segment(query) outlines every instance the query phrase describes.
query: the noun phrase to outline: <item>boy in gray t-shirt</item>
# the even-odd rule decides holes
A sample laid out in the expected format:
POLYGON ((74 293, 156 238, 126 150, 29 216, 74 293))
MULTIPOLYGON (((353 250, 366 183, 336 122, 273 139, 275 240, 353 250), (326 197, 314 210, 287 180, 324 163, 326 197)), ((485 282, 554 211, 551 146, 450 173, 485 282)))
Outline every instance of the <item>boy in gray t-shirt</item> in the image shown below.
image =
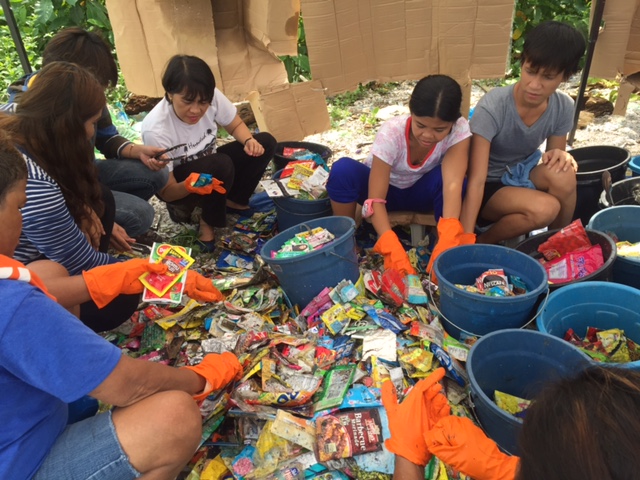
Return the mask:
POLYGON ((529 33, 525 42, 521 59, 522 69, 520 79, 516 84, 491 90, 479 102, 470 123, 473 135, 471 148, 467 190, 462 209, 461 220, 465 230, 477 222, 482 225, 492 224, 488 230, 477 236, 477 243, 498 243, 543 227, 560 228, 570 223, 575 209, 577 163, 566 150, 566 135, 571 130, 573 118, 573 100, 565 94, 557 91, 560 83, 576 72, 585 47, 585 41, 581 33, 571 26, 559 22, 551 21, 540 24, 529 33), (546 151, 540 155, 534 155, 546 139, 546 151))

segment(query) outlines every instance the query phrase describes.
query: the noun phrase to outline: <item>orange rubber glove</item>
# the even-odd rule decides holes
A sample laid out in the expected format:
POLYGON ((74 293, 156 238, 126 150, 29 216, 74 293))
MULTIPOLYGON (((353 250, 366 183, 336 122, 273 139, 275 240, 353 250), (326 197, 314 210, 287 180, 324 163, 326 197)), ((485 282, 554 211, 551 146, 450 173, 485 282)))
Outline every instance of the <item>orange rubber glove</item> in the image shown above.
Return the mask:
POLYGON ((120 294, 138 294, 143 292, 144 286, 139 280, 139 277, 146 272, 159 273, 165 273, 167 270, 167 266, 162 264, 152 264, 146 259, 134 259, 126 261, 97 267, 90 270, 81 272, 92 300, 97 304, 98 308, 102 308, 108 304, 120 294))
POLYGON ((425 434, 425 442, 430 452, 442 461, 476 480, 513 480, 517 472, 519 461, 519 457, 507 455, 501 452, 494 441, 487 437, 483 431, 467 418, 451 416, 440 419, 435 427, 425 434))
POLYGON ((208 185, 197 187, 194 186, 194 184, 199 178, 200 174, 195 172, 190 174, 184 182, 184 186, 188 192, 197 194, 202 195, 206 195, 210 194, 215 191, 221 194, 226 194, 226 189, 222 186, 224 182, 221 181, 215 178, 212 179, 212 183, 208 185))
POLYGON ((459 245, 468 245, 475 244, 476 242, 476 234, 474 233, 464 233, 458 236, 458 241, 459 245))
POLYGON ((222 300, 225 298, 222 294, 212 283, 211 279, 205 277, 196 271, 190 270, 186 273, 185 292, 192 299, 202 302, 217 302, 222 300))
POLYGON ((427 268, 427 272, 430 273, 436 258, 444 251, 459 245, 459 236, 465 233, 464 232, 461 222, 456 218, 445 218, 441 217, 437 223, 438 240, 432 252, 427 268))
POLYGON ((236 356, 230 352, 225 352, 221 354, 207 354, 199 365, 191 366, 186 366, 181 368, 190 369, 206 379, 206 383, 204 391, 194 396, 194 400, 199 401, 203 400, 214 391, 222 388, 234 380, 238 380, 242 377, 243 369, 236 356))
POLYGON ((372 251, 380 254, 384 256, 384 269, 397 269, 401 274, 406 275, 417 274, 410 262, 407 254, 394 231, 393 230, 389 230, 380 236, 373 248, 372 251))
POLYGON ((416 384, 401 404, 397 404, 397 395, 392 381, 385 381, 382 386, 382 402, 387 413, 391 437, 385 441, 385 445, 389 451, 404 458, 417 465, 424 466, 429 462, 431 455, 427 448, 424 437, 425 433, 430 430, 439 419, 450 415, 450 408, 446 397, 442 392, 442 387, 438 382, 445 376, 444 368, 438 368, 426 378, 416 384))

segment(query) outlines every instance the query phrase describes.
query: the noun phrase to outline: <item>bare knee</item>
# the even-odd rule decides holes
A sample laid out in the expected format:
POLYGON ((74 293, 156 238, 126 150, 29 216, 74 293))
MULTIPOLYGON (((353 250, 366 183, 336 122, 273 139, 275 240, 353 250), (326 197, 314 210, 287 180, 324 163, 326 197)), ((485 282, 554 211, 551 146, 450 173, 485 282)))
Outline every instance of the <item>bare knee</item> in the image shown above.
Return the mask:
POLYGON ((59 263, 49 260, 38 260, 28 264, 27 268, 38 275, 43 280, 67 277, 69 276, 67 269, 59 263))
POLYGON ((552 176, 549 180, 549 186, 548 193, 561 200, 565 198, 573 195, 576 193, 577 185, 577 178, 575 172, 569 170, 566 172, 560 172, 552 176))
POLYGON ((555 220, 560 211, 561 205, 559 200, 554 195, 546 195, 534 204, 530 205, 527 215, 531 220, 532 224, 532 228, 542 228, 547 226, 555 220))
POLYGON ((193 398, 184 391, 166 391, 155 394, 127 407, 119 408, 113 411, 113 420, 119 440, 133 467, 142 473, 159 472, 168 472, 167 478, 176 475, 192 457, 200 441, 202 433, 202 421, 199 409, 193 398))
POLYGON ((202 419, 199 408, 193 398, 185 392, 179 391, 170 391, 159 394, 163 396, 162 402, 161 423, 157 425, 158 429, 163 433, 158 435, 165 438, 160 441, 166 442, 175 452, 178 456, 185 459, 185 463, 191 458, 197 447, 201 439, 202 431, 202 419))

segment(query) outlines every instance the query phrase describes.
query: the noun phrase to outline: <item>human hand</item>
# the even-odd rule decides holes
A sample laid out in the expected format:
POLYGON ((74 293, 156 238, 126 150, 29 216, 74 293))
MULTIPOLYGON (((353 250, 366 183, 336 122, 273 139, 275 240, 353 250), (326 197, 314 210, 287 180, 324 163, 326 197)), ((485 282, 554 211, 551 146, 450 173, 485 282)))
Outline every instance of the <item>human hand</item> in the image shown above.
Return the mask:
POLYGON ((506 455, 499 450, 495 442, 486 436, 487 435, 468 418, 448 416, 439 420, 433 428, 425 433, 424 439, 429 451, 445 463, 453 467, 466 475, 478 480, 514 480, 519 462, 519 457, 506 455))
POLYGON ((195 270, 190 270, 186 273, 185 292, 190 298, 203 302, 217 302, 222 300, 225 298, 222 294, 212 283, 211 279, 206 278, 195 270))
POLYGON ((384 270, 393 269, 398 270, 401 274, 406 275, 417 274, 410 262, 407 254, 394 231, 393 230, 389 230, 382 234, 372 249, 373 252, 378 253, 384 256, 384 270))
POLYGON ((166 149, 158 147, 143 145, 135 145, 137 156, 143 164, 153 171, 159 171, 166 167, 168 158, 167 156, 161 155, 166 149))
POLYGON ((438 382, 445 376, 444 368, 438 368, 426 378, 416 384, 401 404, 397 404, 397 395, 392 381, 385 381, 382 386, 382 401, 388 417, 391 436, 384 444, 390 452, 405 458, 415 464, 423 466, 427 464, 431 455, 428 451, 424 436, 427 431, 431 430, 438 420, 450 414, 450 408, 446 397, 442 392, 442 387, 438 382))
POLYGON ((154 264, 145 259, 134 259, 126 261, 97 267, 90 270, 81 272, 83 277, 91 298, 100 309, 104 307, 120 294, 137 294, 143 292, 144 286, 138 278, 143 274, 148 272, 161 274, 167 272, 167 266, 163 264, 154 264))
POLYGON ((100 244, 101 237, 106 234, 100 219, 93 209, 88 207, 85 207, 88 213, 88 217, 83 217, 80 227, 81 230, 88 242, 93 248, 97 250, 100 244))
POLYGON ((118 251, 131 251, 131 244, 135 243, 135 239, 130 237, 127 233, 125 229, 116 223, 114 223, 110 240, 110 247, 118 251))
POLYGON ((244 145, 244 150, 248 155, 253 156, 261 156, 264 152, 264 148, 255 138, 251 137, 252 138, 248 139, 244 145))
POLYGON ((194 396, 195 401, 203 400, 214 391, 224 387, 233 380, 238 380, 242 377, 243 369, 236 356, 230 352, 225 352, 221 354, 207 354, 199 365, 181 367, 192 370, 207 380, 204 391, 194 396))
POLYGON ((215 191, 221 194, 226 194, 226 189, 222 186, 224 182, 221 181, 215 178, 212 178, 212 182, 207 185, 196 187, 194 185, 200 176, 200 173, 194 173, 196 172, 190 174, 184 182, 183 181, 185 187, 188 192, 203 195, 211 194, 214 190, 215 191))
POLYGON ((547 166, 548 169, 555 169, 555 173, 558 173, 562 171, 566 171, 571 167, 576 173, 578 169, 578 165, 574 158, 570 153, 560 149, 552 149, 543 153, 541 159, 541 163, 547 166))

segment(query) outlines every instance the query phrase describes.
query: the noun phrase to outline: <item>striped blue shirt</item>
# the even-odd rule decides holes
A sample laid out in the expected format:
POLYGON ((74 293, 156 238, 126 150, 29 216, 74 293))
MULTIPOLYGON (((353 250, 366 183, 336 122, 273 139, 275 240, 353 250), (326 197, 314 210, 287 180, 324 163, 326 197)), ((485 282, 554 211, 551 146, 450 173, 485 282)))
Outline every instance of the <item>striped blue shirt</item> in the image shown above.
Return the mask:
POLYGON ((96 251, 90 244, 70 214, 59 186, 48 174, 29 157, 23 154, 28 170, 27 189, 26 187, 27 203, 22 210, 23 226, 19 244, 14 254, 15 259, 25 264, 35 260, 45 258, 59 263, 67 269, 70 275, 76 275, 97 266, 117 262, 115 258, 107 254, 96 251))

